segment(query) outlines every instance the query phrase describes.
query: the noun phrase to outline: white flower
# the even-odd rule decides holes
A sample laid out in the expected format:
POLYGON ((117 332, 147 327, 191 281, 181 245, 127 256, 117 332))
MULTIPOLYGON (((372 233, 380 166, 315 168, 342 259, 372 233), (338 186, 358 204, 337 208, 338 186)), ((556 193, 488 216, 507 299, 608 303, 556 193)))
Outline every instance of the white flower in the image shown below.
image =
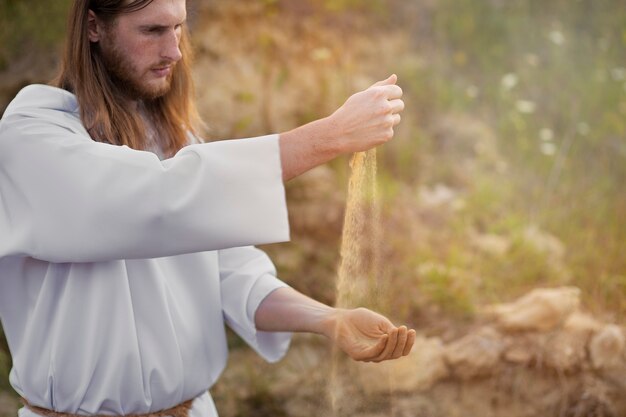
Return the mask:
POLYGON ((557 30, 552 30, 548 35, 549 39, 556 45, 560 46, 561 45, 565 42, 565 39, 564 34, 557 30))
POLYGON ((501 82, 502 87, 507 90, 511 90, 513 88, 517 85, 519 80, 518 79, 517 75, 513 73, 509 73, 502 77, 501 82))
POLYGON ((471 85, 466 88, 466 94, 469 98, 474 99, 479 95, 479 91, 478 87, 474 85, 471 85))
POLYGON ((614 68, 611 70, 611 74, 612 78, 616 81, 621 81, 625 79, 626 77, 626 69, 622 67, 616 67, 618 68, 614 68))
POLYGON ((584 122, 580 122, 579 124, 578 122, 577 129, 578 133, 583 136, 587 136, 590 132, 590 128, 588 124, 584 122))
POLYGON ((517 110, 521 113, 526 114, 530 114, 534 113, 536 109, 536 105, 534 102, 527 100, 518 100, 515 105, 517 110))
POLYGON ((554 137, 554 134, 552 130, 548 128, 542 128, 539 133, 539 136, 542 141, 547 142, 552 141, 554 137))
POLYGON ((556 145, 554 143, 550 142, 542 142, 540 146, 541 151, 544 155, 551 156, 555 154, 557 149, 556 145))

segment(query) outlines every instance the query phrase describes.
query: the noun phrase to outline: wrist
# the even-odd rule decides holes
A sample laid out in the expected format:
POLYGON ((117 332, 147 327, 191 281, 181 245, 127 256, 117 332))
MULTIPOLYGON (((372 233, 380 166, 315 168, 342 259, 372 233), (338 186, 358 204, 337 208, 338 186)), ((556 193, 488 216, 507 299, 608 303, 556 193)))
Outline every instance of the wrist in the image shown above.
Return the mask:
POLYGON ((314 143, 315 151, 320 157, 326 161, 328 161, 344 153, 344 151, 341 146, 342 145, 340 130, 333 114, 324 118, 316 120, 304 126, 309 130, 308 135, 312 144, 314 143))
POLYGON ((329 308, 321 318, 318 329, 318 333, 327 337, 332 340, 334 340, 336 334, 337 326, 340 320, 340 318, 345 311, 344 309, 336 308, 329 308))

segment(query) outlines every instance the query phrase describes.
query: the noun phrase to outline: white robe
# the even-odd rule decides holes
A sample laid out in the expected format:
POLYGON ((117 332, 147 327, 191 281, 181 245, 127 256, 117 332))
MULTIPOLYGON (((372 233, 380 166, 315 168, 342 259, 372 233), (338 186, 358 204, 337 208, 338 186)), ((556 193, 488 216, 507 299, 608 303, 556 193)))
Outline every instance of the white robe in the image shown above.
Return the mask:
MULTIPOLYGON (((11 103, 0 122, 0 317, 14 361, 9 380, 16 391, 34 405, 69 413, 122 415, 158 411, 195 397, 190 417, 218 416, 207 390, 216 380, 226 364, 227 350, 224 321, 264 358, 275 362, 287 351, 291 334, 256 331, 253 317, 261 301, 274 290, 286 285, 276 278, 274 266, 264 253, 249 245, 289 240, 289 231, 277 136, 189 145, 172 157, 162 161, 153 153, 92 141, 81 123, 75 96, 61 89, 36 84, 23 89, 11 103)), ((19 417, 37 417, 32 411, 22 408, 19 417)))

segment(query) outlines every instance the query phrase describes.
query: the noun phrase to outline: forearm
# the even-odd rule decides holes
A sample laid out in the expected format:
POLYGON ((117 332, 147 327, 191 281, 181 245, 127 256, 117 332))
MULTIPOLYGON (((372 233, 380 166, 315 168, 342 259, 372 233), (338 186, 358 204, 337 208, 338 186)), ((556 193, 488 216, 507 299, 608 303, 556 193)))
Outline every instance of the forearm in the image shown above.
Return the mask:
POLYGON ((308 297, 291 288, 281 288, 274 291, 265 298, 257 310, 255 317, 255 323, 258 330, 278 332, 306 332, 319 334, 332 337, 334 317, 337 310, 308 297))
POLYGON ((415 339, 415 330, 408 330, 406 326, 396 327, 387 318, 365 308, 349 309, 336 309, 318 302, 290 288, 279 288, 266 297, 257 310, 255 318, 255 323, 258 330, 267 331, 307 332, 325 335, 337 346, 355 360, 380 362, 384 360, 397 358, 409 354, 415 339))
POLYGON ((307 124, 285 133, 280 134, 280 152, 283 175, 283 180, 287 181, 305 172, 314 167, 329 161, 339 155, 341 151, 336 144, 337 143, 330 118, 324 118, 307 124))

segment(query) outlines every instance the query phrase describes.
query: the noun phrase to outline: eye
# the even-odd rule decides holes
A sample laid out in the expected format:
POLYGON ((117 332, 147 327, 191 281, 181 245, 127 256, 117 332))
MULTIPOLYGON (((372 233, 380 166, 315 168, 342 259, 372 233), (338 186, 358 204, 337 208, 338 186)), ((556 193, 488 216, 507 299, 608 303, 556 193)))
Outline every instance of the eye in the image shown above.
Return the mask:
POLYGON ((154 34, 152 35, 160 34, 164 32, 164 27, 154 26, 152 27, 148 27, 143 29, 143 32, 147 34, 154 34))
MULTIPOLYGON (((163 35, 172 30, 172 28, 167 26, 154 25, 152 26, 145 26, 141 28, 142 32, 148 35, 159 36, 163 35)), ((181 33, 182 28, 183 24, 176 24, 173 28, 174 31, 177 35, 181 33)))

